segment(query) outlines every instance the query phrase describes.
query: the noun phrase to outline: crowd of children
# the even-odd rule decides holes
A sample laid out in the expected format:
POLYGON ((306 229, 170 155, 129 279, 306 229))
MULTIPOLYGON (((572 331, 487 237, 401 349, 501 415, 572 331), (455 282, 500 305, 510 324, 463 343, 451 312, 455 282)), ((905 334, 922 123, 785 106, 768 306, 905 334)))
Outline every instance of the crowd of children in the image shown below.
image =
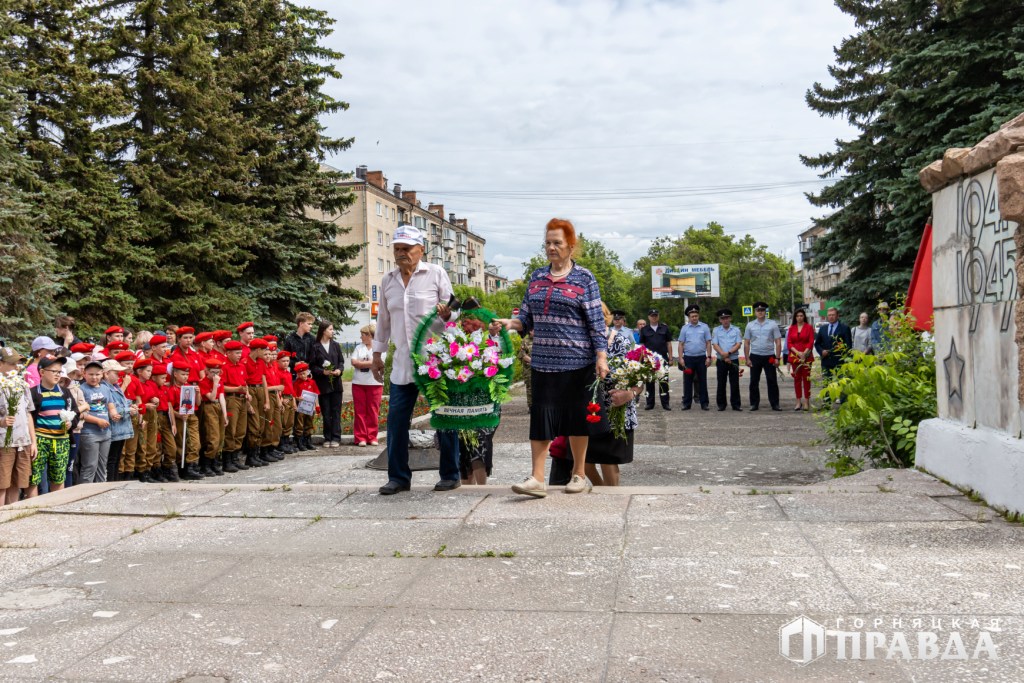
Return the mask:
POLYGON ((293 351, 279 350, 274 335, 257 338, 253 321, 241 322, 235 330, 197 332, 188 326, 150 335, 133 350, 122 326, 106 328, 104 345, 86 343, 62 331, 59 318, 57 340, 37 336, 28 358, 9 347, 0 348, 0 375, 8 379, 0 405, 0 491, 5 505, 38 494, 41 482, 52 491, 71 484, 133 479, 144 482, 195 480, 272 464, 297 451, 312 450, 315 401, 307 400, 298 411, 303 392, 320 393, 307 365, 293 351))

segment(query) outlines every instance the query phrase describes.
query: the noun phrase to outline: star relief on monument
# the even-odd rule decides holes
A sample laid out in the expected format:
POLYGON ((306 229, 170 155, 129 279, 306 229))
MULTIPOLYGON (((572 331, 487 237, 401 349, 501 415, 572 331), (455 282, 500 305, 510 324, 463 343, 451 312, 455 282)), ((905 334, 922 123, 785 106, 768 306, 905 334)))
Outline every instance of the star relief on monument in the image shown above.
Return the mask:
POLYGON ((962 386, 963 372, 965 365, 964 359, 957 351, 955 339, 951 339, 950 353, 943 360, 948 390, 948 397, 952 398, 957 395, 962 402, 963 399, 962 386))

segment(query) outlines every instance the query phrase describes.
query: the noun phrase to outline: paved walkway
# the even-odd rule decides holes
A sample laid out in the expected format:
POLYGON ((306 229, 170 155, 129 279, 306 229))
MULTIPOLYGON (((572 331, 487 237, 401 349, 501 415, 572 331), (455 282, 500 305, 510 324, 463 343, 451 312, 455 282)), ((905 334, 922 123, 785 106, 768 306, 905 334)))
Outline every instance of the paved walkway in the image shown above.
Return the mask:
MULTIPOLYGON (((1008 522, 934 479, 915 471, 874 471, 837 481, 825 480, 812 417, 791 413, 663 413, 660 409, 641 416, 652 435, 623 479, 648 484, 573 496, 555 490, 543 501, 512 496, 505 484, 436 494, 425 487, 388 499, 375 494, 383 474, 352 467, 370 456, 315 455, 201 484, 153 486, 127 483, 81 486, 0 511, 0 680, 155 681, 848 681, 1022 680, 1024 527, 1008 522), (823 656, 802 666, 780 655, 780 629, 802 615, 811 645, 823 626, 823 656), (941 659, 956 652, 960 638, 967 660, 941 659)), ((517 479, 526 467, 524 444, 514 442, 516 406, 511 407, 500 458, 501 478, 517 479)), ((802 638, 788 638, 790 658, 803 658, 802 638)), ((417 481, 433 483, 432 474, 418 472, 417 481)))

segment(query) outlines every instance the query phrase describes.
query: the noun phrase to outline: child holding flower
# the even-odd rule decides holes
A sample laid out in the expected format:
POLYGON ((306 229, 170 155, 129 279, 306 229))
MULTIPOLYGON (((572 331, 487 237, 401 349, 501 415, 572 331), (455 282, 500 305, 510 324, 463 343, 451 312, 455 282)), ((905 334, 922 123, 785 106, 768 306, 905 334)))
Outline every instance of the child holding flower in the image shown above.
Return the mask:
POLYGON ((36 437, 37 454, 33 462, 30 484, 25 494, 28 498, 37 496, 44 469, 46 469, 51 492, 63 489, 70 451, 69 433, 77 425, 79 413, 71 393, 58 384, 64 362, 56 358, 44 358, 38 363, 40 383, 31 390, 30 412, 33 418, 36 437))

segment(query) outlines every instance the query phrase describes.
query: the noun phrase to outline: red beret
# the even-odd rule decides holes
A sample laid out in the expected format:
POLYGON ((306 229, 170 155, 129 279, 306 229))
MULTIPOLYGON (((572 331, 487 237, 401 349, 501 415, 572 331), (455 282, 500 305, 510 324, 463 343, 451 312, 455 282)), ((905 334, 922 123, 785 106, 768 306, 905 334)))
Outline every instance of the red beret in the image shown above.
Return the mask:
POLYGON ((118 353, 114 356, 114 360, 119 361, 130 360, 134 360, 136 357, 134 353, 128 350, 126 350, 118 353))
POLYGON ((152 366, 155 368, 153 360, 150 358, 141 358, 136 360, 133 367, 134 370, 138 370, 145 367, 152 366))
POLYGON ((277 360, 291 358, 294 354, 290 352, 286 351, 279 351, 276 356, 277 360))
POLYGON ((250 321, 246 321, 239 324, 236 328, 236 332, 241 332, 250 327, 255 327, 254 323, 250 321))
POLYGON ((72 345, 69 350, 73 353, 81 353, 88 354, 92 352, 96 345, 92 343, 81 342, 72 345))
POLYGON ((120 351, 129 349, 129 345, 123 341, 113 341, 106 346, 105 349, 108 353, 112 351, 120 351))
POLYGON ((154 335, 149 342, 151 347, 167 343, 167 337, 163 335, 154 335))
POLYGON ((262 336, 262 340, 269 342, 274 342, 278 341, 278 339, 275 335, 269 334, 262 336))
POLYGON ((105 334, 110 335, 119 333, 124 334, 125 330, 122 327, 115 325, 109 327, 105 330, 105 334))
POLYGON ((230 339, 232 336, 232 332, 225 330, 217 330, 212 333, 212 338, 216 341, 222 341, 230 339))
POLYGON ((299 362, 293 367, 296 373, 308 370, 310 366, 304 362, 299 362))
POLYGON ((264 340, 260 339, 255 339, 250 342, 250 349, 268 349, 269 347, 268 343, 264 340))
POLYGON ((195 335, 195 329, 191 327, 183 326, 185 327, 180 327, 175 330, 175 333, 177 336, 181 336, 190 334, 195 335))
POLYGON ((242 350, 244 346, 240 341, 234 340, 230 340, 225 343, 224 347, 226 351, 242 350))
POLYGON ((213 332, 202 332, 198 334, 194 338, 195 343, 201 343, 205 341, 213 339, 213 332))
POLYGON ((153 363, 153 375, 166 375, 167 371, 167 365, 162 363, 153 363))
POLYGON ((208 368, 220 368, 225 362, 219 358, 212 356, 205 358, 205 366, 208 368))

